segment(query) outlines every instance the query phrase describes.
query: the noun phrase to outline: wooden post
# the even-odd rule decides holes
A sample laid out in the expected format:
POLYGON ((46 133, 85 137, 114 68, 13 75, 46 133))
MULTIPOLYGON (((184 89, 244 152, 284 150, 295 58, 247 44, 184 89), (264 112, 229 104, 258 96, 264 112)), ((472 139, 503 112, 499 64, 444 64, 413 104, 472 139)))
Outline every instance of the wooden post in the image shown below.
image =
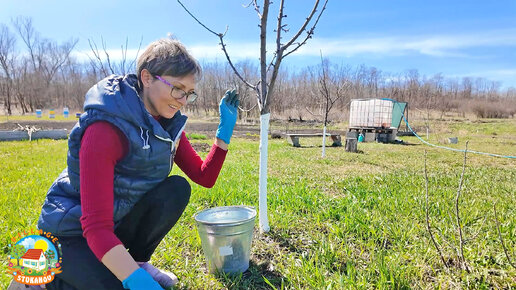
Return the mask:
POLYGON ((346 152, 351 152, 356 153, 358 152, 357 147, 357 143, 358 143, 356 138, 346 138, 345 149, 346 152))

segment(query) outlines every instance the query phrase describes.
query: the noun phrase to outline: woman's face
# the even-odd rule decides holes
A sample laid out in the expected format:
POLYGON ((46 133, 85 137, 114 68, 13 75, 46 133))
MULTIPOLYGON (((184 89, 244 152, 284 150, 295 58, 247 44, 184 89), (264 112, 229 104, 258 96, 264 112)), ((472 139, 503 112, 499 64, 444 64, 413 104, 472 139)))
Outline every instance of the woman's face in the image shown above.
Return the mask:
POLYGON ((141 78, 144 87, 143 90, 143 98, 144 104, 148 112, 154 116, 161 116, 165 118, 172 118, 178 110, 180 110, 187 102, 187 97, 182 97, 185 92, 188 93, 194 90, 196 83, 194 74, 192 74, 181 77, 173 77, 164 75, 159 77, 175 87, 174 89, 162 81, 153 77, 147 70, 143 70, 141 78))

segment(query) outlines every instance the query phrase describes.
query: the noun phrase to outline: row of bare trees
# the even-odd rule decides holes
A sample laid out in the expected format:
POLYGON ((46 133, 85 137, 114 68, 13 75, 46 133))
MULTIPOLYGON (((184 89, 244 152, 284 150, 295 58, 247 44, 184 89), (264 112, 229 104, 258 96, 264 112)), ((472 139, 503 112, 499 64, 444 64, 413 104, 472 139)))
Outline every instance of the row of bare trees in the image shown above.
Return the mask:
MULTIPOLYGON (((514 117, 516 110, 516 88, 501 90, 500 83, 489 81, 483 78, 445 78, 441 73, 430 77, 422 76, 416 69, 397 74, 386 73, 374 67, 360 66, 354 67, 333 62, 327 58, 322 58, 321 63, 293 72, 284 67, 278 71, 275 83, 275 93, 271 96, 270 111, 277 117, 296 119, 316 118, 327 122, 329 110, 334 111, 334 117, 345 120, 351 99, 374 98, 388 98, 408 102, 412 108, 429 111, 465 113, 472 112, 481 117, 514 117)), ((38 108, 56 108, 67 107, 81 109, 86 90, 100 79, 112 73, 126 73, 134 71, 135 60, 128 60, 125 53, 122 60, 112 60, 107 52, 105 40, 101 40, 102 49, 98 48, 95 42, 89 41, 93 57, 84 63, 79 61, 72 55, 78 39, 72 39, 61 43, 41 37, 33 26, 30 18, 19 17, 11 21, 10 25, 0 23, 0 100, 6 114, 34 112, 38 108)), ((226 62, 202 63, 204 69, 203 78, 198 87, 199 100, 188 108, 189 112, 198 115, 209 115, 216 114, 220 97, 227 88, 236 88, 241 94, 242 118, 257 117, 261 114, 256 104, 256 93, 237 76, 226 62)), ((259 80, 261 72, 258 63, 246 60, 234 64, 245 80, 259 80)), ((128 42, 121 49, 127 53, 128 42)))
POLYGON ((57 108, 62 107, 81 108, 84 101, 84 95, 88 88, 100 79, 110 74, 118 72, 123 73, 134 71, 135 63, 127 61, 127 45, 122 47, 122 59, 112 62, 106 49, 106 44, 102 38, 103 51, 99 51, 95 42, 90 40, 90 46, 94 57, 90 57, 89 62, 80 62, 72 54, 78 41, 76 38, 61 43, 42 37, 35 29, 30 18, 24 17, 18 17, 11 21, 10 26, 0 23, 0 101, 3 105, 5 114, 19 113, 24 114, 33 112, 38 108, 57 108))
POLYGON ((81 98, 75 92, 83 88, 76 88, 75 79, 84 77, 77 64, 72 62, 70 56, 77 43, 75 38, 60 44, 52 40, 41 37, 34 28, 30 18, 20 17, 12 20, 13 32, 4 24, 0 24, 0 63, 1 67, 0 82, 0 94, 3 98, 4 107, 7 114, 13 114, 13 106, 23 113, 32 112, 37 108, 45 107, 50 104, 55 106, 69 104, 75 99, 75 103, 79 102, 81 98), (25 48, 23 52, 19 51, 17 43, 20 39, 25 48))
MULTIPOLYGON (((294 72, 284 69, 279 72, 275 86, 277 91, 271 96, 270 111, 278 117, 301 120, 308 118, 315 118, 327 123, 331 118, 328 113, 333 112, 333 118, 346 119, 350 101, 354 99, 375 98, 388 98, 409 103, 410 107, 426 112, 440 112, 441 118, 446 113, 451 112, 459 114, 473 113, 482 118, 512 118, 516 113, 516 87, 501 91, 499 83, 489 81, 483 78, 446 78, 439 74, 429 77, 419 75, 417 69, 398 74, 384 73, 376 68, 363 66, 354 67, 347 65, 334 63, 328 58, 322 58, 320 64, 294 72)), ((232 72, 228 65, 221 63, 204 64, 204 77, 199 86, 200 100, 191 110, 209 115, 217 112, 218 99, 227 88, 236 87, 242 94, 242 108, 246 114, 255 117, 259 115, 258 110, 251 110, 256 103, 251 92, 232 72)), ((258 67, 250 61, 237 63, 236 67, 245 73, 248 79, 259 79, 258 67)))

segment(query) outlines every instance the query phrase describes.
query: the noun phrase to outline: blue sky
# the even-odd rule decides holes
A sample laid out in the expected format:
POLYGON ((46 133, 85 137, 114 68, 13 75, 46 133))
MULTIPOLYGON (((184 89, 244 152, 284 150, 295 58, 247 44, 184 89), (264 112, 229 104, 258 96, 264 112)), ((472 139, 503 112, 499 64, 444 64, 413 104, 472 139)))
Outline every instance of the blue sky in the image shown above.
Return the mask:
MULTIPOLYGON (((317 28, 314 38, 304 47, 287 58, 284 65, 294 68, 318 64, 320 51, 332 61, 356 66, 362 64, 375 67, 387 73, 403 73, 410 69, 417 69, 421 74, 430 77, 438 73, 450 78, 479 77, 502 82, 503 88, 516 87, 516 0, 484 1, 443 1, 439 0, 427 1, 355 1, 331 0, 317 28)), ((202 28, 188 16, 175 0, 164 1, 108 1, 104 0, 78 1, 50 0, 45 1, 27 0, 0 0, 0 23, 10 24, 11 18, 21 15, 31 17, 35 28, 42 36, 61 42, 73 37, 79 39, 76 56, 83 59, 89 51, 88 38, 100 44, 102 35, 113 55, 117 54, 127 38, 134 55, 142 37, 144 46, 153 40, 172 34, 182 41, 200 61, 224 60, 217 38, 202 28)), ((246 59, 257 60, 259 36, 257 15, 252 8, 243 8, 250 0, 184 0, 185 5, 200 19, 213 30, 223 32, 228 24, 229 28, 225 39, 230 53, 236 61, 246 59)), ((287 0, 285 9, 291 33, 286 35, 285 40, 296 30, 313 5, 309 0, 287 0)), ((271 10, 269 30, 273 30, 278 0, 271 10)))

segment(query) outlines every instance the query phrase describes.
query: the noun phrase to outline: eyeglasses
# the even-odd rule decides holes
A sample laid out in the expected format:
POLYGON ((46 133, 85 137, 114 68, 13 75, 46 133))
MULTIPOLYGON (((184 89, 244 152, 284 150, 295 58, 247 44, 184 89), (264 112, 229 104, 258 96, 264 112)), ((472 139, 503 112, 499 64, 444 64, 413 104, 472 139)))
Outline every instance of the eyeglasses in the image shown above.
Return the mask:
POLYGON ((195 91, 187 92, 173 85, 164 79, 160 76, 159 75, 155 75, 156 78, 162 82, 172 88, 171 89, 170 95, 174 98, 177 99, 181 99, 186 97, 187 102, 189 103, 193 103, 197 98, 198 97, 195 91), (173 93, 174 89, 180 91, 179 97, 174 96, 173 93))

